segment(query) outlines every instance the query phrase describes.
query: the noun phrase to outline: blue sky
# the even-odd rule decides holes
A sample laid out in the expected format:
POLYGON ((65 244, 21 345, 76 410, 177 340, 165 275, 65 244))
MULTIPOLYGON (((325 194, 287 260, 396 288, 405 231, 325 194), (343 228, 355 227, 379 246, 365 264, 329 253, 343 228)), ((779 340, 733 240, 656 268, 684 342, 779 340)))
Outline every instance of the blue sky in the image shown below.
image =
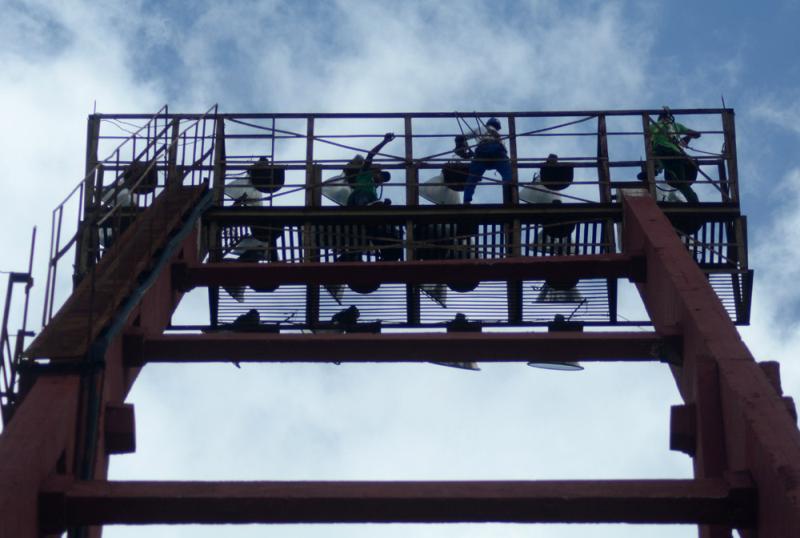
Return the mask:
MULTIPOLYGON (((96 105, 99 112, 153 112, 166 102, 172 111, 199 112, 218 102, 224 112, 534 110, 719 106, 721 94, 736 111, 743 207, 749 218, 751 264, 756 270, 753 325, 742 331, 758 360, 781 360, 785 391, 800 397, 800 368, 793 360, 798 344, 800 222, 800 130, 799 1, 785 0, 759 6, 745 1, 670 2, 585 1, 330 2, 149 2, 1 0, 4 15, 0 23, 0 110, 6 122, 0 143, 4 197, 0 220, 6 250, 0 270, 21 269, 27 258, 28 231, 36 224, 45 237, 50 211, 82 176, 86 117, 96 105)), ((663 366, 596 367, 574 376, 496 365, 475 376, 432 366, 366 368, 355 367, 147 367, 130 398, 137 405, 138 453, 114 460, 112 472, 116 478, 168 479, 613 478, 689 476, 689 458, 667 451, 668 406, 679 401, 670 376, 663 366)), ((526 526, 443 527, 279 528, 291 536, 354 535, 487 536, 497 534, 554 538, 581 536, 694 537, 693 528, 526 526)), ((219 536, 219 529, 156 528, 150 536, 219 536)), ((247 527, 224 530, 226 536, 263 536, 274 529, 247 527)), ((137 529, 113 528, 109 537, 136 536, 137 529)))

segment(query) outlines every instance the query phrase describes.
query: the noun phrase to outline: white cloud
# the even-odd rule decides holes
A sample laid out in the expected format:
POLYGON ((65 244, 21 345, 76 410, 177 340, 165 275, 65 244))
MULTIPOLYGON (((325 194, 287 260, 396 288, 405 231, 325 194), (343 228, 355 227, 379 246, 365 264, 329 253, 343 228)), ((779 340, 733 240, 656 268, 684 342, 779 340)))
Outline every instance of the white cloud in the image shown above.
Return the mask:
POLYGON ((767 95, 761 97, 754 105, 751 111, 753 117, 780 127, 786 129, 795 134, 800 135, 800 100, 796 99, 782 99, 767 95))
MULTIPOLYGON (((3 270, 24 270, 27 261, 31 228, 38 225, 38 242, 32 319, 38 319, 38 310, 45 281, 46 251, 49 238, 51 212, 83 176, 85 156, 86 119, 96 101, 101 110, 128 111, 155 111, 160 105, 160 91, 152 82, 137 80, 132 74, 125 45, 110 25, 117 17, 112 6, 89 7, 81 2, 48 3, 32 1, 13 5, 3 18, 0 51, 0 114, 7 126, 0 131, 0 160, 3 164, 0 186, 5 195, 0 221, 4 244, 3 270)), ((76 215, 66 213, 63 223, 66 230, 75 227, 76 215)))
MULTIPOLYGON (((4 46, 0 55, 0 109, 9 127, 0 136, 1 187, 15 198, 3 205, 5 260, 26 260, 28 227, 46 222, 48 212, 79 179, 83 169, 85 118, 95 102, 105 112, 151 112, 170 99, 173 110, 198 111, 217 101, 226 111, 338 111, 631 108, 650 101, 654 91, 649 71, 654 11, 618 2, 590 2, 569 10, 551 2, 363 3, 212 2, 158 7, 144 1, 127 8, 111 0, 97 4, 75 0, 54 4, 42 1, 18 3, 0 25, 4 46)), ((597 366, 577 375, 540 372, 521 365, 487 365, 479 375, 430 365, 379 367, 341 366, 244 366, 242 370, 224 366, 147 366, 130 396, 137 409, 138 453, 113 459, 112 476, 119 478, 228 479, 311 478, 604 478, 689 476, 689 458, 667 451, 668 406, 678 400, 672 380, 665 366, 597 366)), ((479 526, 417 527, 377 527, 383 536, 410 532, 422 536, 536 535, 551 538, 581 536, 695 536, 694 528, 479 526)), ((376 527, 310 527, 280 528, 281 534, 374 535, 376 527)), ((771 325, 752 328, 755 349, 788 358, 789 345, 767 344, 771 325)), ((219 536, 220 528, 181 527, 148 529, 149 536, 219 536)), ((780 289, 757 295, 756 310, 777 311, 780 289)), ((263 536, 275 529, 240 527, 223 530, 225 536, 263 536)), ((758 255, 793 260, 793 253, 775 245, 758 255)), ((139 536, 141 528, 109 528, 107 537, 139 536)), ((782 232, 796 239, 796 218, 782 232)))
POLYGON ((800 292, 794 284, 800 279, 800 255, 797 251, 797 246, 800 242, 800 213, 797 209, 800 204, 800 168, 795 168, 787 173, 779 188, 780 201, 773 204, 774 210, 767 221, 751 239, 751 257, 754 261, 756 276, 754 285, 752 318, 758 321, 742 331, 757 360, 777 360, 781 362, 783 371, 782 375, 784 391, 790 395, 800 395, 800 369, 795 359, 796 351, 800 345, 800 323, 797 316, 800 311, 800 292))

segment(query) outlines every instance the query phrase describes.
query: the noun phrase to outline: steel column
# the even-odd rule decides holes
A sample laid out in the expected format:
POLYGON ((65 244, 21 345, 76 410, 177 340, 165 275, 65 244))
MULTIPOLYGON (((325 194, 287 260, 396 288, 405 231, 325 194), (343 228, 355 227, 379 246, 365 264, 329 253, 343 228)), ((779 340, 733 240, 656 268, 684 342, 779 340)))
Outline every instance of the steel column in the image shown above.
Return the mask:
MULTIPOLYGON (((624 251, 630 255, 643 254, 647 260, 647 275, 639 290, 658 334, 683 336, 683 367, 673 369, 678 387, 686 403, 695 404, 697 411, 697 451, 695 459, 695 473, 698 478, 718 477, 726 470, 747 471, 752 474, 759 491, 759 538, 782 538, 800 534, 800 433, 784 402, 751 355, 707 280, 651 197, 627 193, 624 199, 624 251)), ((713 536, 712 531, 705 529, 705 536, 713 536)))

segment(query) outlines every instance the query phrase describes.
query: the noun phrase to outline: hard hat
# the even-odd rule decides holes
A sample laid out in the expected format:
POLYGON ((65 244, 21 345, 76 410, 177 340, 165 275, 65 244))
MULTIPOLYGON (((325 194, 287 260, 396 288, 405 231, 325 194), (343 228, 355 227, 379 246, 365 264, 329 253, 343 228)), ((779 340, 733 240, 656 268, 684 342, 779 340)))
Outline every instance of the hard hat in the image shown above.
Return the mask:
POLYGON ((500 122, 497 118, 493 117, 491 117, 486 123, 487 128, 488 127, 493 127, 497 130, 500 130, 502 127, 500 122))
POLYGON ((674 121, 674 117, 669 107, 665 106, 664 106, 658 117, 659 121, 663 118, 667 119, 669 121, 674 121))

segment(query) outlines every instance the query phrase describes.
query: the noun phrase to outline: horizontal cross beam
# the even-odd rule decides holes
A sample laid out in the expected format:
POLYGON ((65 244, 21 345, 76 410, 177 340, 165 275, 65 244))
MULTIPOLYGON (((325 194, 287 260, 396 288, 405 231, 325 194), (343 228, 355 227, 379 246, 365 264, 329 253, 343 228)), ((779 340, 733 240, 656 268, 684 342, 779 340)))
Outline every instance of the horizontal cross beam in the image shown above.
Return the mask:
POLYGON ((628 278, 634 281, 642 280, 645 271, 644 258, 618 254, 571 256, 523 257, 499 259, 479 259, 389 262, 285 263, 233 263, 178 264, 174 266, 175 281, 183 290, 200 286, 247 286, 354 284, 363 285, 389 283, 427 284, 460 281, 491 281, 586 278, 628 278))
MULTIPOLYGON (((388 222, 404 223, 410 220, 415 223, 468 222, 494 223, 518 220, 524 223, 550 223, 562 220, 587 222, 606 220, 621 221, 623 212, 619 203, 584 203, 566 204, 529 204, 515 207, 511 206, 422 206, 415 207, 401 206, 381 207, 379 211, 374 209, 335 207, 269 207, 237 206, 215 207, 204 213, 204 220, 224 225, 244 224, 267 225, 300 225, 305 223, 333 225, 367 223, 384 224, 388 222)), ((704 202, 702 210, 688 206, 666 207, 662 209, 669 218, 698 217, 705 222, 716 221, 730 221, 741 216, 739 208, 728 204, 704 202)))
POLYGON ((647 361, 660 360, 666 351, 663 340, 654 333, 642 332, 438 333, 326 334, 285 334, 220 332, 209 334, 172 334, 148 337, 130 336, 126 342, 126 362, 131 365, 153 362, 426 362, 468 361, 505 362, 618 361, 647 361))
MULTIPOLYGON (((339 119, 415 118, 463 118, 465 114, 461 112, 412 112, 395 112, 299 113, 223 113, 206 115, 202 114, 171 113, 157 114, 157 118, 180 119, 200 119, 204 117, 219 119, 302 119, 310 118, 339 119)), ((610 116, 639 116, 643 114, 658 115, 664 109, 617 109, 615 110, 571 110, 549 111, 475 111, 469 113, 469 117, 574 117, 603 115, 610 116)), ((671 113, 675 115, 694 115, 719 114, 734 110, 729 108, 687 108, 683 109, 671 109, 671 113)), ((90 117, 118 119, 150 119, 153 114, 128 114, 94 114, 90 117)))
POLYGON ((751 525, 755 516, 755 492, 748 484, 733 486, 720 480, 647 480, 460 482, 103 482, 49 483, 41 494, 40 515, 43 529, 55 533, 68 526, 112 524, 241 524, 264 523, 452 523, 471 522, 546 523, 627 523, 718 524, 739 528, 751 525))

